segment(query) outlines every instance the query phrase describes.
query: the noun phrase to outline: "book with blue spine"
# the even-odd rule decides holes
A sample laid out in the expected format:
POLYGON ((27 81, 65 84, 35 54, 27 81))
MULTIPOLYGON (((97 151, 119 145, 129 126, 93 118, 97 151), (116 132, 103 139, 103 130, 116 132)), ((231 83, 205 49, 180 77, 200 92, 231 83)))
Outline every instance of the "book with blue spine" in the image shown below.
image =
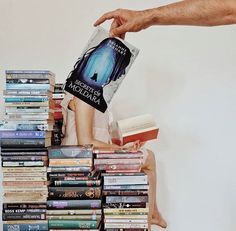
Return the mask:
POLYGON ((11 231, 15 230, 20 231, 28 231, 37 230, 44 231, 48 231, 48 222, 46 221, 27 221, 21 220, 23 221, 4 221, 3 224, 3 231, 11 231))
POLYGON ((47 138, 51 137, 51 132, 41 131, 0 131, 0 138, 14 138, 12 139, 19 138, 47 138))
POLYGON ((29 84, 31 83, 22 84, 24 83, 20 84, 10 83, 6 83, 6 90, 25 90, 29 89, 42 90, 48 90, 52 92, 53 92, 54 88, 54 86, 49 84, 29 84))

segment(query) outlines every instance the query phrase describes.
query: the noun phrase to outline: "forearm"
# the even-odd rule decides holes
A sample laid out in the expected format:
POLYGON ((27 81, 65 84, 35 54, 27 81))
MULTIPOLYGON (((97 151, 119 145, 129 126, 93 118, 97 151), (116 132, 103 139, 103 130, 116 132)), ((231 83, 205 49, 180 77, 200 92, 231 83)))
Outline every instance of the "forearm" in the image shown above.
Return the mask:
POLYGON ((183 1, 156 8, 148 10, 146 10, 147 15, 149 15, 149 26, 154 25, 185 25, 208 26, 213 26, 236 23, 236 0, 187 0, 183 1))

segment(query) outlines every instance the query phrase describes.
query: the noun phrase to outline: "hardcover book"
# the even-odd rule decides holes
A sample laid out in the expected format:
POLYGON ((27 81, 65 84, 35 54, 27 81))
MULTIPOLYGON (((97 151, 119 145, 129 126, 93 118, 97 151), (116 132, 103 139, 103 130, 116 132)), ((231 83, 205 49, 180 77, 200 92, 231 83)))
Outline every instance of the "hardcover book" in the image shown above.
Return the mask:
POLYGON ((149 140, 157 139, 158 134, 159 130, 156 125, 155 121, 152 115, 147 114, 145 115, 141 115, 125 119, 120 120, 113 124, 112 138, 112 142, 119 145, 123 145, 128 143, 137 141, 137 140, 141 142, 145 142, 149 140))
POLYGON ((98 26, 87 44, 83 53, 76 63, 73 70, 66 81, 65 90, 87 103, 102 112, 106 111, 108 105, 128 71, 132 64, 138 54, 139 50, 125 41, 118 38, 111 38, 107 31, 98 26))

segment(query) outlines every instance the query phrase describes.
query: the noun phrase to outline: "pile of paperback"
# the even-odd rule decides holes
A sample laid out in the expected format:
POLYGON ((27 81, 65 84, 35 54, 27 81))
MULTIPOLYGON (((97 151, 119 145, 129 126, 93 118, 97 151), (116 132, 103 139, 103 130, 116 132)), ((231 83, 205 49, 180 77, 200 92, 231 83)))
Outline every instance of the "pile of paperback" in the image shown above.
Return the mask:
POLYGON ((84 146, 56 146, 49 148, 48 154, 49 156, 49 162, 48 175, 50 183, 47 205, 47 217, 50 230, 58 229, 62 230, 66 229, 77 230, 100 230, 101 216, 102 212, 101 207, 101 185, 100 172, 92 171, 93 167, 93 153, 91 145, 86 145, 84 146))
POLYGON ((95 168, 103 170, 102 176, 103 178, 103 203, 104 225, 104 230, 109 231, 122 231, 127 230, 143 231, 148 230, 148 191, 149 187, 147 174, 140 172, 143 153, 139 151, 111 150, 105 149, 95 149, 96 159, 94 160, 95 168))
POLYGON ((46 218, 47 182, 47 173, 46 168, 48 160, 46 147, 51 145, 51 132, 53 128, 53 113, 52 93, 55 82, 55 75, 49 71, 6 71, 6 90, 4 91, 5 111, 4 121, 0 126, 1 150, 3 181, 3 211, 2 215, 3 221, 3 230, 42 230, 40 231, 48 230, 46 218))
POLYGON ((52 137, 52 145, 59 145, 61 144, 62 132, 63 116, 62 112, 62 108, 61 103, 64 97, 64 95, 63 84, 59 83, 56 83, 55 86, 54 90, 53 95, 52 97, 55 105, 54 114, 53 113, 55 123, 54 126, 52 137))

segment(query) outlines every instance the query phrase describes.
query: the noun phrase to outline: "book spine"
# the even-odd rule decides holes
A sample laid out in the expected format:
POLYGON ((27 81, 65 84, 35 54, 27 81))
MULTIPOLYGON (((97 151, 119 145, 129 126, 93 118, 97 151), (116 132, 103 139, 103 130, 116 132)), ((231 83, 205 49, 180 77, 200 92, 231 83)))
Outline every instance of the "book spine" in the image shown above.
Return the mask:
POLYGON ((107 231, 148 231, 148 229, 132 228, 133 229, 127 228, 128 229, 124 228, 126 229, 122 228, 108 228, 104 230, 107 231))
POLYGON ((109 154, 97 154, 96 157, 98 159, 132 159, 132 158, 134 159, 143 158, 143 154, 141 153, 134 153, 132 154, 111 154, 113 155, 109 154))
POLYGON ((104 190, 148 190, 149 188, 149 186, 147 185, 105 185, 104 188, 104 190))
POLYGON ((40 90, 36 89, 32 90, 26 89, 24 90, 13 89, 9 90, 4 90, 3 94, 5 95, 3 96, 52 96, 52 92, 51 94, 48 90, 40 90))
POLYGON ((14 223, 16 224, 8 224, 4 223, 3 226, 3 231, 28 231, 37 230, 44 231, 48 231, 48 225, 47 223, 43 224, 42 224, 35 222, 31 224, 19 224, 19 222, 14 223))
POLYGON ((44 102, 5 102, 5 107, 51 107, 51 105, 52 105, 50 101, 46 101, 44 102))
POLYGON ((122 217, 122 219, 118 218, 107 218, 109 219, 105 218, 104 221, 104 223, 134 223, 138 224, 141 223, 143 224, 148 222, 147 219, 139 219, 141 218, 137 219, 127 219, 125 216, 124 220, 122 217))
POLYGON ((2 208, 3 206, 3 210, 13 209, 17 210, 18 209, 46 209, 47 207, 47 205, 46 204, 32 203, 27 204, 21 203, 3 203, 2 208))
POLYGON ((51 130, 48 124, 21 124, 20 122, 17 124, 10 123, 4 124, 0 124, 0 130, 3 131, 13 131, 11 130, 18 131, 45 131, 50 129, 51 130))
POLYGON ((92 187, 94 186, 98 186, 102 183, 101 182, 100 180, 74 180, 76 181, 72 180, 64 180, 66 181, 62 180, 64 181, 54 181, 54 185, 57 186, 88 186, 92 187))
POLYGON ((76 199, 96 199, 100 198, 101 194, 101 188, 99 187, 49 187, 48 194, 49 197, 52 198, 58 198, 65 199, 63 198, 76 199))
POLYGON ((125 224, 119 223, 105 223, 105 229, 110 228, 118 228, 116 227, 130 229, 134 230, 132 229, 137 228, 141 228, 145 229, 148 228, 148 224, 146 223, 137 224, 133 223, 125 223, 127 224, 123 223, 125 224))
POLYGON ((96 209, 101 208, 101 200, 47 200, 47 208, 50 209, 96 209))
POLYGON ((3 181, 2 184, 4 186, 11 186, 26 187, 34 187, 38 186, 36 187, 47 185, 47 182, 42 181, 38 181, 30 182, 24 181, 20 182, 22 181, 17 182, 13 181, 3 181))
POLYGON ((11 139, 20 138, 45 138, 47 134, 45 131, 0 131, 0 138, 13 138, 11 139))
POLYGON ((58 148, 49 148, 48 153, 49 158, 53 159, 68 158, 92 158, 93 156, 92 150, 91 148, 87 149, 79 147, 77 147, 71 148, 73 147, 67 148, 60 147, 58 148))
POLYGON ((135 203, 148 202, 148 196, 107 196, 106 199, 106 203, 135 203))
POLYGON ((15 102, 47 102, 49 101, 49 97, 16 97, 18 98, 14 97, 5 97, 5 101, 6 103, 15 102))
POLYGON ((148 195, 148 190, 117 190, 107 191, 103 190, 103 196, 137 196, 148 195))
POLYGON ((147 175, 145 175, 143 176, 111 176, 104 176, 104 185, 127 185, 127 182, 131 182, 130 185, 136 184, 134 185, 143 184, 148 184, 148 180, 147 175))
POLYGON ((47 171, 46 167, 20 167, 22 168, 14 167, 3 167, 2 170, 3 173, 25 173, 28 172, 26 173, 46 172, 47 171))
POLYGON ((11 152, 10 155, 11 156, 6 156, 2 155, 2 161, 47 161, 48 159, 48 157, 46 156, 20 156, 19 154, 16 156, 12 156, 11 152))
POLYGON ((117 215, 147 215, 149 211, 149 208, 104 208, 104 211, 103 209, 105 216, 106 214, 117 215))
POLYGON ((101 215, 91 214, 93 215, 47 215, 46 218, 48 220, 101 220, 101 215))
POLYGON ((50 159, 49 162, 49 166, 91 166, 92 164, 92 158, 82 158, 80 159, 50 159))
POLYGON ((76 209, 72 210, 72 209, 67 210, 57 209, 55 210, 47 210, 46 214, 49 215, 97 215, 101 216, 102 214, 102 210, 100 209, 76 209))
POLYGON ((43 161, 2 161, 2 166, 5 167, 25 167, 40 166, 46 166, 46 163, 43 161))
POLYGON ((47 152, 26 152, 22 151, 24 152, 18 151, 20 152, 1 152, 1 156, 11 156, 11 157, 15 156, 19 156, 23 157, 24 155, 29 156, 31 156, 31 158, 36 158, 33 160, 40 160, 35 156, 39 156, 37 157, 41 158, 41 156, 47 156, 47 152))
POLYGON ((87 172, 71 173, 67 172, 69 173, 48 173, 48 175, 50 178, 50 179, 54 180, 58 179, 71 180, 76 180, 76 178, 80 178, 80 177, 82 178, 77 180, 89 180, 88 175, 89 177, 89 173, 87 172), (69 179, 64 179, 65 177, 69 177, 67 178, 69 179), (70 179, 68 178, 72 178, 73 179, 70 179))
POLYGON ((76 228, 87 228, 92 229, 97 228, 97 221, 93 221, 89 220, 85 221, 81 220, 49 220, 48 222, 48 226, 50 229, 53 228, 71 229, 76 228))
POLYGON ((95 169, 97 170, 101 170, 112 171, 121 172, 122 170, 125 171, 139 172, 141 168, 142 167, 138 164, 139 165, 133 164, 134 165, 126 164, 102 164, 100 165, 94 165, 95 169))
MULTIPOLYGON (((52 96, 53 99, 63 99, 65 97, 65 93, 61 92, 56 93, 53 93, 52 96)), ((54 87, 54 92, 55 92, 56 89, 54 87)))
POLYGON ((1 147, 45 147, 45 139, 1 139, 1 147))
POLYGON ((3 221, 12 220, 44 220, 46 219, 46 215, 45 213, 33 214, 29 213, 21 214, 4 214, 3 212, 2 217, 3 221))
POLYGON ((103 208, 145 208, 147 207, 147 203, 143 202, 139 203, 107 203, 103 204, 103 208))
POLYGON ((44 79, 30 78, 24 79, 17 77, 19 78, 8 78, 10 77, 6 78, 6 83, 9 84, 50 84, 50 83, 49 79, 44 79))
POLYGON ((50 84, 16 84, 6 83, 6 90, 12 90, 10 89, 18 90, 22 89, 25 90, 30 89, 45 90, 50 90, 50 84))
POLYGON ((12 213, 17 214, 32 213, 40 213, 38 214, 46 213, 46 209, 3 209, 3 212, 6 214, 14 214, 12 213))
POLYGON ((48 167, 47 171, 50 172, 87 172, 91 171, 91 167, 83 166, 78 166, 74 167, 48 167))
POLYGON ((94 165, 98 165, 107 164, 111 165, 112 164, 122 165, 127 164, 127 165, 130 164, 141 164, 142 162, 143 161, 139 158, 140 159, 95 159, 94 161, 94 165))
POLYGON ((31 176, 33 177, 25 176, 21 176, 23 177, 17 176, 19 177, 4 177, 4 180, 5 182, 10 181, 47 181, 47 177, 37 177, 31 176))

